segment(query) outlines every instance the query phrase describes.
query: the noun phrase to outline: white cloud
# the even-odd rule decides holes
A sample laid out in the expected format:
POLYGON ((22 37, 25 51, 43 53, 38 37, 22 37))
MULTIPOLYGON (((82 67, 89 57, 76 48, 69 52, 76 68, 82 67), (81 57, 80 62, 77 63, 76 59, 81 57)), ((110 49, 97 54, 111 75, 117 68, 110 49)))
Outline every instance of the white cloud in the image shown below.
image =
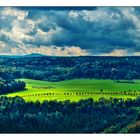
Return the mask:
POLYGON ((127 54, 127 50, 123 49, 117 49, 119 50, 115 49, 112 51, 113 52, 103 54, 100 56, 126 56, 127 54))
POLYGON ((88 50, 81 49, 80 47, 74 46, 67 46, 63 47, 55 46, 39 46, 41 47, 28 46, 18 45, 18 47, 11 47, 7 44, 3 43, 5 42, 0 41, 0 54, 4 54, 6 55, 11 54, 15 55, 17 54, 21 55, 25 54, 38 53, 47 55, 52 56, 50 55, 57 56, 83 56, 88 55, 90 54, 86 51, 88 50))
POLYGON ((116 24, 121 17, 119 13, 117 12, 113 12, 115 11, 108 10, 108 8, 104 7, 100 7, 96 10, 91 11, 89 10, 83 10, 81 15, 82 15, 84 20, 86 21, 93 22, 100 22, 105 21, 103 22, 107 21, 107 23, 110 22, 116 22, 116 24))
POLYGON ((7 51, 7 47, 5 43, 2 41, 0 41, 0 52, 4 52, 7 51))
POLYGON ((133 55, 136 56, 140 56, 140 52, 134 52, 133 55))
POLYGON ((37 41, 42 42, 47 42, 51 40, 53 36, 53 35, 58 34, 60 34, 63 29, 59 27, 54 28, 56 29, 51 29, 47 32, 45 32, 40 29, 38 29, 36 30, 36 34, 34 35, 30 41, 35 42, 39 42, 37 41))
POLYGON ((27 49, 29 50, 25 53, 31 54, 29 53, 39 53, 47 55, 60 56, 79 56, 79 55, 81 56, 88 55, 88 52, 86 50, 79 48, 81 47, 71 46, 60 47, 56 46, 47 46, 49 47, 45 46, 39 46, 41 47, 36 47, 35 49, 34 47, 27 49))
POLYGON ((11 31, 3 30, 4 29, 0 30, 0 34, 3 35, 7 36, 8 37, 12 40, 18 43, 22 43, 23 38, 24 39, 28 39, 26 38, 30 39, 31 37, 29 35, 25 34, 25 30, 20 28, 19 26, 13 26, 12 30, 11 31))
POLYGON ((135 8, 134 7, 124 8, 124 6, 122 10, 121 8, 121 11, 124 16, 124 18, 126 18, 132 22, 133 22, 136 28, 139 29, 140 29, 140 20, 139 16, 135 13, 135 8))
POLYGON ((0 41, 0 52, 1 56, 2 54, 6 55, 13 54, 20 54, 21 53, 22 54, 23 53, 23 49, 19 47, 14 46, 14 48, 12 45, 12 47, 8 44, 6 42, 0 41))
POLYGON ((4 16, 11 16, 15 17, 19 20, 21 20, 26 19, 24 18, 28 15, 28 11, 19 10, 14 8, 8 7, 6 7, 0 12, 1 16, 2 14, 4 19, 4 16))
POLYGON ((29 19, 27 19, 23 21, 22 22, 17 20, 13 20, 12 23, 13 21, 12 25, 13 25, 11 29, 12 30, 2 29, 0 31, 0 35, 4 35, 8 37, 12 40, 18 43, 22 43, 24 39, 25 40, 33 40, 33 37, 29 35, 29 33, 34 31, 36 27, 36 23, 33 21, 29 19))
POLYGON ((72 11, 74 10, 70 11, 68 15, 73 18, 75 18, 79 17, 79 13, 81 12, 76 11, 72 11))

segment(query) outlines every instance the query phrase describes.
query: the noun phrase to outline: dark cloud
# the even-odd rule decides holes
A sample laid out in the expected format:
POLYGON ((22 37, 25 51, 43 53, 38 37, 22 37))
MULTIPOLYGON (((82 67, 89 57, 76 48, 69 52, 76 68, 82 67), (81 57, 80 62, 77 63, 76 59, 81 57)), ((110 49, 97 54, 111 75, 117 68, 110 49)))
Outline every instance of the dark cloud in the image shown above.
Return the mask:
POLYGON ((93 55, 102 54, 106 54, 114 51, 115 50, 126 50, 127 53, 131 55, 136 52, 140 52, 140 45, 139 41, 140 37, 140 24, 139 26, 140 20, 140 7, 58 7, 17 7, 12 9, 17 10, 23 11, 19 14, 24 14, 24 12, 28 12, 27 16, 24 17, 24 19, 20 20, 16 18, 18 15, 12 16, 8 14, 4 15, 5 9, 4 7, 0 9, 0 28, 6 32, 0 32, 0 38, 5 42, 16 46, 16 42, 21 45, 33 48, 37 46, 47 46, 45 47, 54 46, 64 47, 67 46, 77 46, 93 55), (20 40, 14 40, 12 37, 13 33, 12 28, 17 25, 15 32, 20 35, 21 34, 20 40), (32 31, 28 26, 30 25, 32 27, 32 31), (10 32, 12 34, 9 36, 10 32), (10 43, 13 41, 15 43, 10 43))

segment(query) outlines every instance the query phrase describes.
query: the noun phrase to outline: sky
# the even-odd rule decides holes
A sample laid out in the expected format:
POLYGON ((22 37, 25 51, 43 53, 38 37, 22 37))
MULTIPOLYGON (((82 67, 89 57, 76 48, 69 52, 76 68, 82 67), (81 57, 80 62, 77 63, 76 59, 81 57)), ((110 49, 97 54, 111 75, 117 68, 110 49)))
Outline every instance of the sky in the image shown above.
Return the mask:
POLYGON ((85 56, 89 55, 96 56, 140 56, 140 7, 0 7, 0 55, 22 55, 34 53, 38 53, 47 55, 52 56, 85 56))

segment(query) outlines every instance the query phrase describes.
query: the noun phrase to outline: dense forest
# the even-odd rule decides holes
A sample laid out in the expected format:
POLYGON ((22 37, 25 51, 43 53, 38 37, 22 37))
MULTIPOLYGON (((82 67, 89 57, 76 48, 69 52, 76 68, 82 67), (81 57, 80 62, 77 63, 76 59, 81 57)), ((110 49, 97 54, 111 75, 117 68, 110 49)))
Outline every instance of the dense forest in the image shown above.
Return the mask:
POLYGON ((140 133, 140 114, 139 110, 140 106, 140 97, 135 100, 128 99, 127 101, 120 99, 115 99, 111 98, 108 100, 100 97, 99 101, 94 101, 93 99, 81 100, 78 102, 73 102, 65 101, 61 102, 53 101, 45 101, 42 103, 38 102, 32 103, 34 102, 26 102, 20 97, 9 98, 7 97, 0 97, 0 121, 1 119, 0 128, 0 133, 140 133))
POLYGON ((58 81, 79 78, 86 78, 105 79, 128 79, 126 80, 135 79, 140 79, 140 57, 102 57, 96 56, 66 57, 62 57, 40 56, 33 56, 28 55, 28 56, 11 57, 1 56, 0 59, 0 75, 3 79, 28 78, 40 80, 54 81, 58 81))
MULTIPOLYGON (((100 98, 97 102, 92 99, 81 100, 77 102, 63 101, 44 101, 41 104, 39 101, 33 102, 26 102, 23 98, 19 97, 15 97, 11 98, 5 96, 1 96, 0 99, 0 133, 140 133, 140 97, 134 100, 130 99, 125 100, 121 99, 111 98, 110 99, 100 98)), ((119 79, 124 79, 128 80, 135 79, 140 79, 140 57, 89 57, 91 56, 83 57, 59 57, 37 56, 29 56, 0 56, 0 94, 17 91, 20 90, 24 90, 26 86, 25 82, 21 81, 13 80, 19 78, 27 78, 40 80, 55 81, 60 81, 69 79, 82 78, 109 79, 113 79, 119 82, 119 79)))
POLYGON ((24 90, 26 86, 26 83, 24 81, 20 81, 10 80, 12 81, 8 80, 4 80, 0 79, 0 94, 11 93, 17 91, 24 90))

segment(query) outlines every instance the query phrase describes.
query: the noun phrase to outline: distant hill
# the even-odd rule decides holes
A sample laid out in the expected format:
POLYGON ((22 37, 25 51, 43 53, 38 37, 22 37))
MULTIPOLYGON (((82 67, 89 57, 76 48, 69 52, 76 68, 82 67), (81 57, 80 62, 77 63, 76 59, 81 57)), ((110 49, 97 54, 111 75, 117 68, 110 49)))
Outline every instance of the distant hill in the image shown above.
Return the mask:
POLYGON ((32 57, 36 57, 45 56, 47 56, 42 54, 36 53, 30 53, 32 54, 25 55, 23 56, 32 57))
POLYGON ((47 56, 42 54, 36 53, 30 53, 32 54, 19 55, 0 55, 0 58, 13 58, 26 57, 38 57, 47 56))
POLYGON ((0 58, 16 58, 21 57, 21 55, 0 55, 0 58))

